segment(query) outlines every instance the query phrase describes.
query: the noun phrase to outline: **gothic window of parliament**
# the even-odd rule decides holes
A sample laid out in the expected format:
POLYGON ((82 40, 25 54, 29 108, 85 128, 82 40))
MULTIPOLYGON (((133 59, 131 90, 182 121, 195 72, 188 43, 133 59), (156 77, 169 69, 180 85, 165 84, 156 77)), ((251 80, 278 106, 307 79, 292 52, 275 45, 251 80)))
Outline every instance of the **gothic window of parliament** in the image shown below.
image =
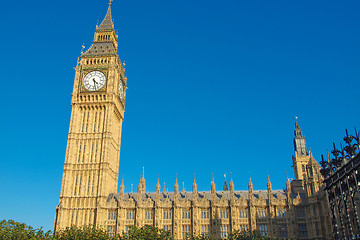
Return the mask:
POLYGON ((266 213, 266 209, 258 209, 257 212, 257 217, 260 218, 266 218, 267 214, 266 213))
POLYGON ((280 224, 278 225, 279 233, 279 237, 282 238, 287 238, 288 236, 287 229, 287 225, 285 224, 280 224))
POLYGON ((299 223, 298 227, 299 229, 299 237, 302 238, 306 238, 308 237, 307 224, 305 223, 299 223))
POLYGON ((126 215, 126 219, 129 220, 134 220, 134 210, 127 210, 126 215))
POLYGON ((229 234, 229 225, 220 225, 220 237, 223 238, 227 238, 229 234))
POLYGON ((182 238, 184 239, 188 236, 190 236, 190 225, 182 225, 182 238))
POLYGON ((209 235, 209 227, 211 226, 207 225, 201 225, 201 233, 204 237, 205 236, 209 235))
POLYGON ((184 210, 182 210, 182 219, 190 219, 190 210, 188 209, 184 210))
POLYGON ((201 210, 201 219, 209 219, 209 210, 201 210))
POLYGON ((228 210, 227 209, 225 210, 220 210, 220 217, 221 219, 225 219, 229 218, 228 214, 228 210))
POLYGON ((153 214, 152 210, 146 210, 145 213, 145 220, 152 220, 153 218, 153 214))
POLYGON ((259 224, 258 228, 260 232, 261 235, 263 236, 267 236, 268 234, 267 224, 259 224))
POLYGON ((247 224, 240 224, 240 231, 248 231, 249 229, 249 225, 247 224))
POLYGON ((247 218, 248 217, 247 214, 247 210, 245 209, 243 209, 239 211, 239 218, 247 218))
POLYGON ((172 218, 171 214, 172 216, 171 210, 164 210, 163 219, 171 219, 172 218))
POLYGON ((111 210, 108 212, 108 220, 115 220, 116 218, 116 212, 111 210))
POLYGON ((166 231, 171 232, 171 225, 164 225, 164 228, 162 228, 166 231))
POLYGON ((277 217, 280 218, 285 218, 285 209, 278 209, 277 212, 277 217))

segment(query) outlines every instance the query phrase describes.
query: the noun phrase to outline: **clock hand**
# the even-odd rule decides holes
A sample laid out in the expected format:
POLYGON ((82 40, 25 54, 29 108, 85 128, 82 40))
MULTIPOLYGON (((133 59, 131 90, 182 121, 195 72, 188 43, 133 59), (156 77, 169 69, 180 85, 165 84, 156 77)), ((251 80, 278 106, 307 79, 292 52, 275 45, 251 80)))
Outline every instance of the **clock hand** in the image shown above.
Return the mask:
POLYGON ((95 78, 93 78, 94 85, 94 89, 97 90, 96 87, 97 83, 98 84, 95 80, 95 78))

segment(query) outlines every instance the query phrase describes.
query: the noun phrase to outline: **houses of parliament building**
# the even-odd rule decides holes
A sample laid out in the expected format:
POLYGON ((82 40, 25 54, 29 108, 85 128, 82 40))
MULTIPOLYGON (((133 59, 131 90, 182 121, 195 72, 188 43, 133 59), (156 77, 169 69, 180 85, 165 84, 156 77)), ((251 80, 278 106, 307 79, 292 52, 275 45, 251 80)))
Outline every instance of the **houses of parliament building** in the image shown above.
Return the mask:
POLYGON ((295 126, 293 166, 296 179, 291 181, 287 178, 285 190, 274 190, 269 178, 266 190, 254 191, 250 177, 247 191, 237 191, 231 178, 229 184, 225 181, 222 191, 217 191, 213 179, 209 191, 198 191, 195 178, 191 191, 180 190, 176 179, 173 192, 162 190, 158 181, 155 192, 147 192, 144 174, 140 181, 137 192, 125 193, 123 182, 120 187, 120 193, 117 192, 118 186, 119 165, 122 125, 124 116, 127 81, 124 68, 118 54, 118 37, 115 32, 111 12, 111 1, 105 17, 96 29, 93 43, 89 49, 82 53, 75 70, 75 74, 72 98, 72 109, 59 204, 56 209, 54 232, 70 226, 94 225, 106 229, 110 235, 128 231, 131 226, 141 227, 145 225, 151 225, 171 232, 176 240, 181 239, 190 234, 210 234, 216 239, 226 238, 230 232, 237 230, 258 230, 264 235, 277 238, 314 239, 331 239, 331 226, 327 199, 322 187, 322 178, 319 165, 306 147, 305 139, 297 122, 295 126))

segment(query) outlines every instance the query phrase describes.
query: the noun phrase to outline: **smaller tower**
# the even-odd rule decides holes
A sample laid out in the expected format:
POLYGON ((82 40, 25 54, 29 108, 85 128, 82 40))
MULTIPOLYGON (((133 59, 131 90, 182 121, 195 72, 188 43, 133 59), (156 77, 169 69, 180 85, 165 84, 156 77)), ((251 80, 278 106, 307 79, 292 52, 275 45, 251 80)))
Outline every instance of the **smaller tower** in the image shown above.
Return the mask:
POLYGON ((120 186, 120 199, 123 200, 124 198, 124 190, 125 188, 124 183, 124 179, 122 179, 122 182, 120 186))
POLYGON ((268 196, 268 200, 270 204, 272 200, 272 185, 268 174, 267 188, 268 196))
POLYGON ((229 191, 228 186, 226 179, 226 174, 223 176, 225 177, 224 182, 223 191, 229 191))
POLYGON ((145 193, 146 191, 146 181, 144 175, 144 168, 143 170, 143 174, 141 179, 140 180, 138 187, 138 192, 145 193))
POLYGON ((299 156, 305 156, 308 154, 307 151, 305 139, 302 134, 302 132, 297 121, 296 121, 295 125, 295 129, 294 134, 295 135, 294 142, 294 146, 295 150, 299 156))
POLYGON ((174 201, 175 199, 178 200, 179 196, 179 187, 177 179, 177 178, 176 176, 176 181, 174 185, 174 201))
POLYGON ((231 175, 230 185, 229 183, 230 191, 230 201, 233 202, 235 201, 235 196, 234 185, 233 180, 231 175))
POLYGON ((291 190, 291 186, 290 181, 287 175, 286 188, 286 192, 288 199, 290 198, 291 190))
POLYGON ((229 183, 230 189, 230 194, 233 195, 234 193, 234 185, 233 180, 231 175, 230 185, 229 183))
POLYGON ((193 188, 193 192, 194 196, 197 196, 197 186, 195 177, 194 176, 194 181, 192 186, 193 188))
POLYGON ((297 120, 295 124, 294 139, 294 156, 292 157, 294 170, 295 179, 291 183, 291 188, 293 192, 298 193, 305 193, 308 195, 312 195, 318 191, 320 183, 319 182, 320 169, 320 165, 316 162, 312 155, 311 151, 307 151, 305 139, 303 136, 302 131, 299 126, 297 120))
POLYGON ((249 192, 249 199, 252 199, 253 195, 253 183, 252 183, 250 175, 249 176, 248 190, 249 192))
POLYGON ((216 193, 216 188, 214 180, 214 178, 212 175, 211 190, 212 199, 215 199, 216 193))
POLYGON ((156 195, 159 196, 160 196, 161 188, 159 180, 159 177, 156 185, 156 195))

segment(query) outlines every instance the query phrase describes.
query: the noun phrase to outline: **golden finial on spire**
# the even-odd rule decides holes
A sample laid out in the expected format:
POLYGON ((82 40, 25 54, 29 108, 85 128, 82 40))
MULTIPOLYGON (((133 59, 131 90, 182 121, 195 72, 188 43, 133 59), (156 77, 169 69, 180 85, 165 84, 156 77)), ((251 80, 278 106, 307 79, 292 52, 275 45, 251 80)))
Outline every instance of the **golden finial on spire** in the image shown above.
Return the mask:
POLYGON ((113 5, 112 4, 112 1, 114 0, 109 0, 109 6, 113 5))
POLYGON ((83 49, 84 51, 85 46, 83 43, 82 46, 81 54, 83 54, 83 49))

